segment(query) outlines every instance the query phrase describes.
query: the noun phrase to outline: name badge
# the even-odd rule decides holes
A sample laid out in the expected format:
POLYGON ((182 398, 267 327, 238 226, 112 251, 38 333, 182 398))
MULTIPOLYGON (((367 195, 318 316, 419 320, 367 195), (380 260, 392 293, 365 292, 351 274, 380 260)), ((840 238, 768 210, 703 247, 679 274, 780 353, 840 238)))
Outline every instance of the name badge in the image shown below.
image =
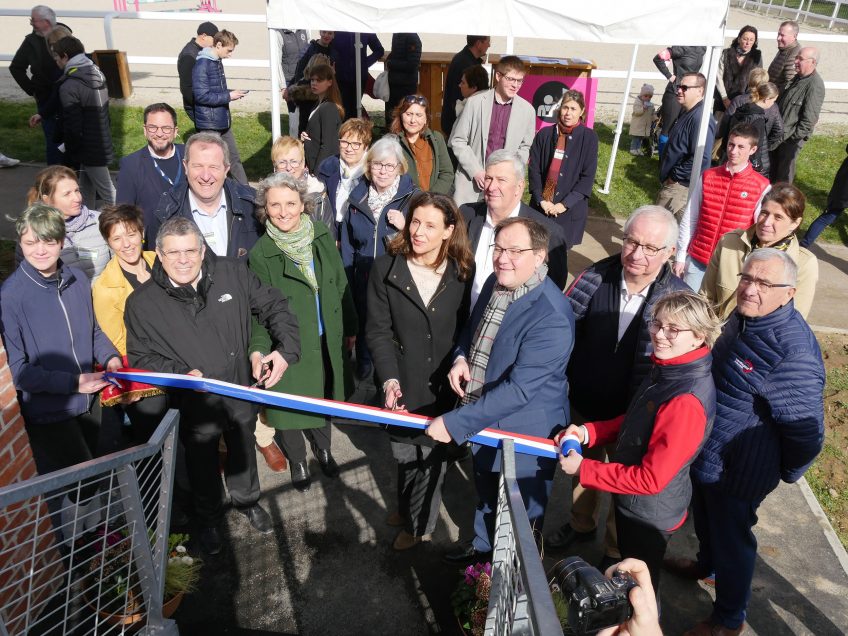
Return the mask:
POLYGON ((214 248, 217 243, 215 234, 214 230, 203 234, 204 239, 210 248, 214 248))

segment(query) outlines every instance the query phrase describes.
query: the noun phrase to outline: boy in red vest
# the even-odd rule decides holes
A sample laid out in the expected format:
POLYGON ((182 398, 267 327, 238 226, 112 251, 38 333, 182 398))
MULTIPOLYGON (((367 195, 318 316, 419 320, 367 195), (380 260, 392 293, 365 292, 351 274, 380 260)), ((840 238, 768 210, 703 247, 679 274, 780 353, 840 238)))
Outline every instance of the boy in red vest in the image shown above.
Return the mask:
POLYGON ((727 147, 727 163, 704 171, 701 186, 693 191, 681 218, 675 261, 673 268, 675 274, 682 277, 693 290, 698 291, 713 252, 720 238, 731 230, 748 228, 755 222, 764 196, 770 188, 769 179, 755 171, 749 159, 757 150, 759 134, 753 124, 743 123, 732 129, 728 136, 727 147))

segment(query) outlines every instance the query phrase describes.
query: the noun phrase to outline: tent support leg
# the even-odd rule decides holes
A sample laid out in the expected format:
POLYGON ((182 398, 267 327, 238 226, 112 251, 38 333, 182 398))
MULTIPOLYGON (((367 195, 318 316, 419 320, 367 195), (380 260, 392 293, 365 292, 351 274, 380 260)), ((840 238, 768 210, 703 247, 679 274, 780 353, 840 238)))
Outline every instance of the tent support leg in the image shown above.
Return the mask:
POLYGON ((609 190, 621 134, 623 129, 623 123, 629 99, 633 74, 634 72, 639 45, 635 43, 628 72, 625 89, 622 96, 622 101, 616 128, 607 171, 604 187, 598 191, 603 194, 609 194, 609 190))

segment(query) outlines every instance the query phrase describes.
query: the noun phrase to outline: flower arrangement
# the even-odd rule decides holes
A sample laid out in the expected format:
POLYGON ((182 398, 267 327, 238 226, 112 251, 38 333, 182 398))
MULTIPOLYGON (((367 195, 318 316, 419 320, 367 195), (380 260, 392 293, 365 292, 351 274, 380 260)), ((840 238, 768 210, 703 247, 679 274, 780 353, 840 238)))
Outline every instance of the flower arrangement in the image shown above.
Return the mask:
POLYGON ((166 571, 164 590, 164 600, 166 601, 180 593, 189 593, 195 590, 199 579, 199 573, 203 562, 199 559, 189 555, 184 544, 188 542, 190 536, 186 534, 170 533, 168 540, 168 560, 166 571))
POLYGON ((484 633, 491 587, 492 567, 491 563, 468 565, 465 571, 463 580, 458 584, 451 597, 454 612, 463 630, 470 630, 472 636, 480 636, 484 633))

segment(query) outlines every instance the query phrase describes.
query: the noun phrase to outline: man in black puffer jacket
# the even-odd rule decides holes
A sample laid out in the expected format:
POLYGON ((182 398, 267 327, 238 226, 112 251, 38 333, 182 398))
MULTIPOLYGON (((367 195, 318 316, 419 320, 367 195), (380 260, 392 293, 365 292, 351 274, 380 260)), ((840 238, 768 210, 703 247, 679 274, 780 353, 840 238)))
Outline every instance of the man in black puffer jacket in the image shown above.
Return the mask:
POLYGON ((87 208, 96 209, 96 199, 111 204, 115 203, 115 188, 112 182, 108 167, 113 158, 113 149, 110 126, 109 99, 104 75, 85 54, 83 45, 76 37, 66 37, 58 41, 53 47, 57 63, 63 71, 59 87, 59 95, 62 107, 63 138, 66 156, 74 164, 79 164, 79 184, 87 208))
MULTIPOLYGON (((625 223, 623 251, 599 261, 579 274, 566 293, 575 315, 575 344, 568 367, 572 424, 609 419, 624 413, 631 399, 651 367, 652 341, 645 321, 656 301, 671 292, 690 289, 680 278, 674 276, 668 263, 675 250, 678 225, 671 213, 661 206, 647 205, 635 210, 625 223)), ((546 540, 546 548, 565 549, 576 541, 589 541, 595 536, 600 505, 599 491, 583 489, 575 479, 571 521, 546 540)), ((613 513, 608 517, 605 541, 605 559, 619 559, 613 513)), ((587 450, 586 457, 603 460, 605 448, 587 450)))

